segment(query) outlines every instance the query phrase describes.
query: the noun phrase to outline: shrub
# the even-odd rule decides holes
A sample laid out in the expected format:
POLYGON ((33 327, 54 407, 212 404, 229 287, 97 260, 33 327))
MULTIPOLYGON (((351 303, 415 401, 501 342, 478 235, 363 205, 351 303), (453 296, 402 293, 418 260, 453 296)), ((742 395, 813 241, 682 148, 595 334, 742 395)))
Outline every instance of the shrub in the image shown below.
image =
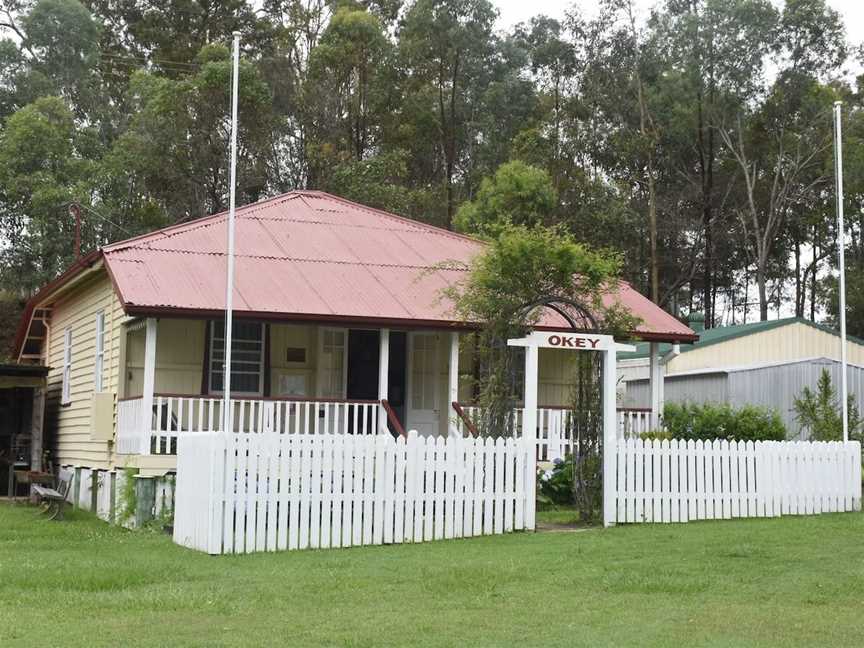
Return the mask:
POLYGON ((720 405, 707 403, 705 404, 667 404, 664 410, 664 424, 670 438, 682 440, 707 440, 720 439, 732 441, 783 440, 786 438, 786 428, 776 410, 749 405, 736 409, 727 404, 720 405))
POLYGON ((558 505, 571 504, 573 499, 573 489, 574 467, 572 455, 567 455, 564 460, 556 460, 551 471, 542 472, 538 473, 538 501, 543 504, 558 505))
POLYGON ((671 434, 668 430, 650 430, 652 431, 644 432, 639 434, 639 438, 645 441, 652 440, 650 441, 657 440, 661 441, 664 440, 670 440, 673 438, 671 434))

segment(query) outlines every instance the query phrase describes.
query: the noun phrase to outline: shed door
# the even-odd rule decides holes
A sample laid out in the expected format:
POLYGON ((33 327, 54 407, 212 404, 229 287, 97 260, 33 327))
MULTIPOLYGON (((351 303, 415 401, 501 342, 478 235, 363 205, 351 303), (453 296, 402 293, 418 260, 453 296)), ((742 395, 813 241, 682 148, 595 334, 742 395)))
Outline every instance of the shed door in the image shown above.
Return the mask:
POLYGON ((417 430, 422 437, 438 434, 440 409, 439 405, 438 382, 439 342, 437 333, 411 332, 409 336, 408 370, 409 386, 407 429, 417 430))

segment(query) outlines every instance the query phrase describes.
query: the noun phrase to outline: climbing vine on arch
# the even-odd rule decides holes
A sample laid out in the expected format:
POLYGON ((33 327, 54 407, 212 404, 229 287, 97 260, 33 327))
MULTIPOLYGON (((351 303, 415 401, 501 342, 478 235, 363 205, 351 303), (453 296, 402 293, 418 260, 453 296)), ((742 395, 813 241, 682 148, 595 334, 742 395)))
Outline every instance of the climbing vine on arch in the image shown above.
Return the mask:
MULTIPOLYGON (((603 296, 616 291, 621 269, 621 258, 617 253, 590 249, 561 228, 510 226, 503 230, 473 262, 464 280, 447 291, 460 318, 479 323, 480 328, 472 341, 479 368, 471 378, 475 401, 481 414, 475 422, 480 434, 490 436, 511 436, 514 429, 513 411, 521 395, 515 390, 515 378, 521 357, 505 343, 508 339, 525 336, 547 309, 555 310, 575 329, 623 336, 635 328, 636 320, 617 304, 609 305, 603 296)), ((579 353, 570 402, 570 424, 587 430, 587 408, 595 407, 598 397, 597 365, 593 353, 579 353)), ((589 456, 600 454, 597 440, 582 433, 578 450, 580 457, 574 468, 574 499, 585 516, 591 516, 596 493, 592 493, 597 462, 589 456)))

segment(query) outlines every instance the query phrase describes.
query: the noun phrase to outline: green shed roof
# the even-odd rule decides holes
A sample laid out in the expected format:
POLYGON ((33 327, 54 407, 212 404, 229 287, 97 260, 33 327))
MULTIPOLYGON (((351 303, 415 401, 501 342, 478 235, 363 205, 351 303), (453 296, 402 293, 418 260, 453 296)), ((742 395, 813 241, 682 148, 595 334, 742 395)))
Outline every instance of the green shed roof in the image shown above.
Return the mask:
MULTIPOLYGON (((832 328, 803 318, 795 317, 712 328, 699 332, 699 340, 692 344, 681 344, 679 349, 682 353, 753 334, 796 323, 801 323, 811 327, 839 337, 839 332, 832 328)), ((647 358, 649 354, 649 342, 641 342, 636 345, 636 352, 619 353, 616 357, 620 360, 647 358)), ((671 350, 672 344, 662 343, 659 347, 659 352, 662 356, 671 350)), ((864 345, 864 341, 847 334, 848 341, 864 345)))

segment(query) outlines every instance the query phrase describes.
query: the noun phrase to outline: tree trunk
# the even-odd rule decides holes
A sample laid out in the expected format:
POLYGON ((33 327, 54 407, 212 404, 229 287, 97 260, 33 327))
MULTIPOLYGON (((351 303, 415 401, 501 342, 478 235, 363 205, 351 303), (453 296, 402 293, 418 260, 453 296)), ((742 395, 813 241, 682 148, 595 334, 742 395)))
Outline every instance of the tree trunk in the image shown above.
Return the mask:
POLYGON ((794 244, 795 288, 795 317, 803 317, 805 305, 805 289, 802 284, 801 265, 801 245, 796 236, 794 244))
POLYGON ((768 321, 768 303, 765 272, 764 266, 761 263, 757 265, 757 281, 759 298, 760 316, 760 321, 768 321))
POLYGON ((649 229, 650 251, 650 267, 651 299, 655 304, 659 304, 659 267, 657 251, 657 220, 655 186, 653 174, 653 155, 649 155, 648 173, 649 201, 649 229))
POLYGON ((713 242, 711 216, 711 208, 707 203, 703 209, 703 225, 705 236, 705 250, 703 272, 703 305, 705 320, 705 328, 713 328, 714 314, 712 308, 713 263, 712 252, 713 242))
POLYGON ((811 276, 810 318, 811 321, 815 322, 816 297, 818 268, 818 247, 816 240, 817 227, 814 224, 813 229, 813 270, 811 276))

